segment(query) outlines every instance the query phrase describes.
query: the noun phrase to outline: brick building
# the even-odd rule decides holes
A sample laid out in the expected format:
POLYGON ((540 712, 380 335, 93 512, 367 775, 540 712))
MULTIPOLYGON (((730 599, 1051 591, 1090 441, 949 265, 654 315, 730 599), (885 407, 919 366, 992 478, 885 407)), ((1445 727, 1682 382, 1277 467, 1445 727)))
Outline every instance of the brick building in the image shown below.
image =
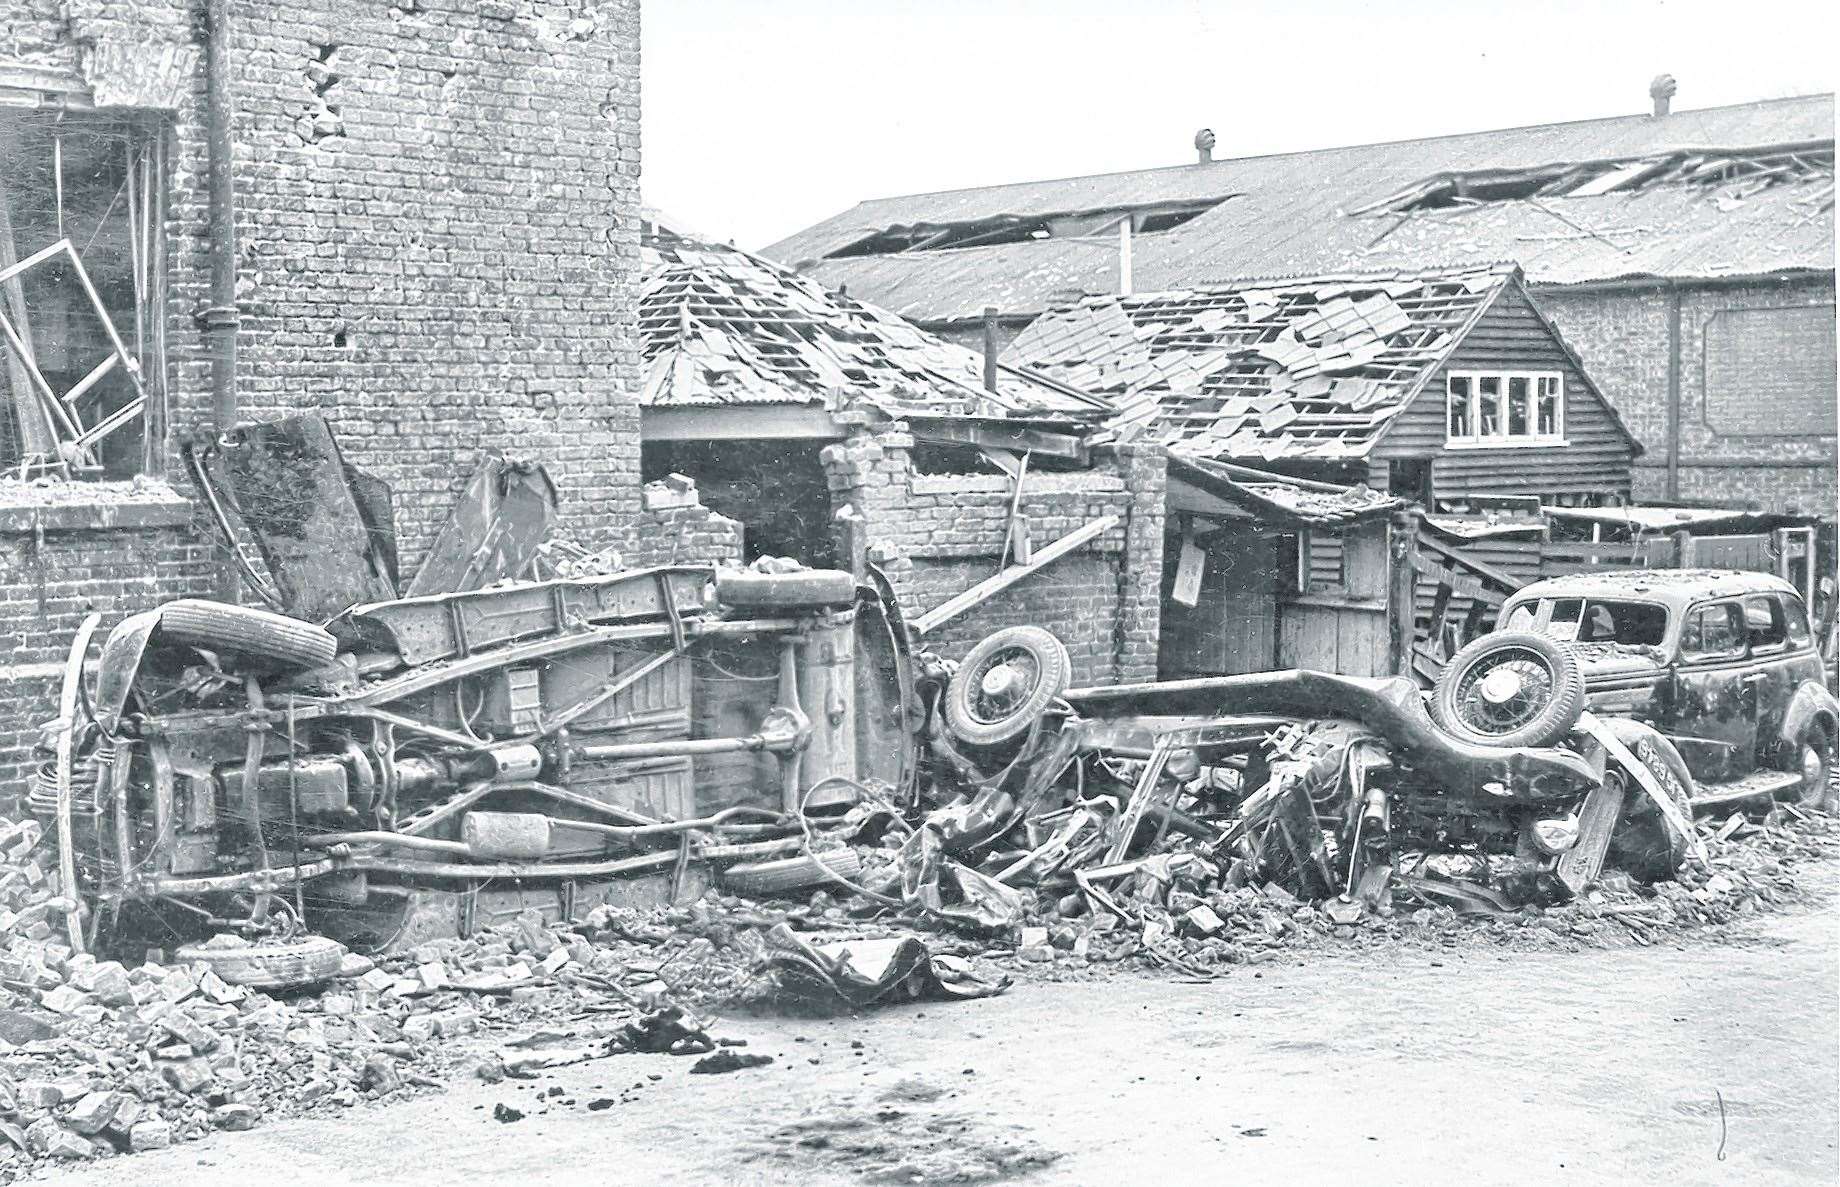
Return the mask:
POLYGON ((248 423, 308 409, 327 416, 350 461, 392 483, 404 571, 413 571, 482 450, 501 446, 545 461, 562 491, 562 530, 587 541, 640 532, 636 305, 639 155, 639 0, 230 0, 222 29, 206 19, 206 0, 5 0, 0 3, 0 149, 7 161, 0 225, 0 271, 65 238, 97 293, 86 303, 67 256, 54 257, 0 285, 0 309, 26 337, 44 387, 62 398, 108 364, 68 407, 84 448, 9 350, 0 447, 13 478, 0 487, 0 696, 11 709, 0 723, 0 778, 17 773, 77 622, 92 607, 110 621, 173 596, 209 592, 216 582, 215 544, 188 496, 176 447, 214 424, 212 326, 234 325, 236 419, 248 423), (235 218, 234 309, 211 290, 210 83, 215 47, 227 87, 235 218), (98 304, 138 369, 113 363, 98 304))
POLYGON ((1288 276, 1517 262, 1535 298, 1644 447, 1634 475, 1637 500, 1709 503, 1835 517, 1836 429, 1832 95, 1803 96, 1700 110, 1671 111, 1672 78, 1655 80, 1653 113, 1215 161, 1211 131, 1196 138, 1200 159, 1163 168, 884 198, 865 202, 769 247, 765 253, 950 338, 981 335, 983 307, 995 304, 1007 337, 1069 297, 1198 288, 1244 276, 1288 276))
POLYGON ((646 224, 641 322, 646 379, 641 399, 645 477, 688 476, 712 508, 743 525, 746 556, 788 555, 812 565, 883 569, 909 620, 927 624, 927 615, 1039 551, 1044 563, 962 612, 926 626, 926 646, 954 658, 995 628, 1026 624, 1046 625, 1067 644, 1077 682, 1146 679, 1155 673, 1164 513, 1165 462, 1161 445, 1121 446, 1104 426, 1114 411, 1109 401, 917 330, 899 318, 735 248, 708 242, 653 218, 646 224))

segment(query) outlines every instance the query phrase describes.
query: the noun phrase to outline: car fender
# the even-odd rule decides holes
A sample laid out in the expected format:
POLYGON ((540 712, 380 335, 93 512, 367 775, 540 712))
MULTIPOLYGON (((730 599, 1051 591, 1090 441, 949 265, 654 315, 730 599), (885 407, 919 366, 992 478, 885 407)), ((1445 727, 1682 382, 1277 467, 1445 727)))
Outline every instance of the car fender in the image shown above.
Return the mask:
POLYGON ((100 656, 94 709, 97 720, 105 734, 114 737, 152 635, 160 622, 162 611, 158 608, 126 617, 114 627, 104 645, 100 656))
POLYGON ((1809 725, 1817 722, 1823 725, 1831 738, 1835 736, 1840 722, 1840 702, 1825 688, 1813 681, 1803 681, 1791 698, 1784 714, 1779 740, 1789 746, 1798 741, 1809 725))

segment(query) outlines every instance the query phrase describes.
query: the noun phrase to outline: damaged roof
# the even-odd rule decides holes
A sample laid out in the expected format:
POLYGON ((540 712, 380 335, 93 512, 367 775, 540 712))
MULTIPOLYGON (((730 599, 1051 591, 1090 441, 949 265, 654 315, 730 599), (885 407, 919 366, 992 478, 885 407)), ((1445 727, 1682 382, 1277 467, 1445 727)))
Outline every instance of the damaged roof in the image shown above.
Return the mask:
POLYGON ((1261 521, 1295 527, 1338 528, 1384 516, 1407 505, 1402 499, 1375 492, 1366 487, 1301 481, 1172 452, 1169 459, 1169 477, 1172 483, 1184 483, 1238 505, 1261 521))
POLYGON ((1520 279, 1511 265, 1435 272, 1327 276, 1303 280, 1242 280, 1204 289, 1089 298, 1070 308, 1053 309, 1026 328, 1009 347, 1008 356, 1029 367, 1115 401, 1119 412, 1113 426, 1121 440, 1145 435, 1188 457, 1251 462, 1280 458, 1336 460, 1364 457, 1495 298, 1520 279))
POLYGON ((1067 212, 1123 211, 1172 204, 1205 205, 1194 217, 1133 239, 1133 276, 1138 289, 1186 287, 1244 274, 1287 275, 1515 260, 1536 286, 1644 277, 1705 278, 1833 270, 1833 95, 1823 94, 1653 116, 1641 115, 1225 160, 1102 175, 870 200, 770 247, 767 254, 924 324, 967 322, 989 304, 1014 317, 1040 312, 1067 290, 1099 294, 1117 289, 1117 250, 1076 222, 1065 237, 829 258, 888 228, 960 228, 1067 212))
POLYGON ((731 246, 708 242, 649 214, 643 224, 640 329, 646 375, 641 400, 642 407, 716 406, 738 404, 871 404, 895 414, 1098 418, 1110 410, 1105 402, 1013 367, 1000 369, 997 393, 984 389, 982 356, 940 339, 876 307, 830 291, 818 283, 731 246))

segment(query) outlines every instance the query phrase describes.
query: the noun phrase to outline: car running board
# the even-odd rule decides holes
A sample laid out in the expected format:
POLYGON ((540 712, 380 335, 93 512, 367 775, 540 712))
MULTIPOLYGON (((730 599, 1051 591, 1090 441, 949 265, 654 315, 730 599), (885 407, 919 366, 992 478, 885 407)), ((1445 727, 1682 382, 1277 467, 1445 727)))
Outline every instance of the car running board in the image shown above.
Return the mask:
POLYGON ((1695 807, 1768 797, 1795 787, 1801 782, 1799 773, 1767 770, 1754 771, 1740 778, 1725 782, 1695 781, 1691 801, 1695 807))

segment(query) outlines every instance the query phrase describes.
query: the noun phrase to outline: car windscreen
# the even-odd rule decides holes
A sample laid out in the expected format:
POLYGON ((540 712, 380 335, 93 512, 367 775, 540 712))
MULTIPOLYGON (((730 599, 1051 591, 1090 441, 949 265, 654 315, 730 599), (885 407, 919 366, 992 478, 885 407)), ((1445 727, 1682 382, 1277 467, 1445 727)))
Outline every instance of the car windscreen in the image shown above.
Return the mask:
POLYGON ((1556 597, 1525 603, 1512 608, 1503 625, 1507 629, 1535 630, 1561 641, 1576 643, 1607 643, 1631 646, 1660 647, 1665 637, 1668 619, 1666 607, 1655 603, 1617 599, 1556 597))

